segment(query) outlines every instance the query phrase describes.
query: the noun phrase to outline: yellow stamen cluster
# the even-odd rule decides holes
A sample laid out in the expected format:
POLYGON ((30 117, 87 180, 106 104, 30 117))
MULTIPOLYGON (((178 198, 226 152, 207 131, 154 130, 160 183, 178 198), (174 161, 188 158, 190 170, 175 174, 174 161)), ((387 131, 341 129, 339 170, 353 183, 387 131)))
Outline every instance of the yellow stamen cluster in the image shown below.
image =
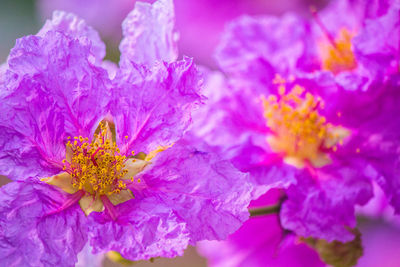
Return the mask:
POLYGON ((112 140, 110 131, 106 123, 100 123, 100 130, 98 134, 95 134, 93 140, 89 143, 88 138, 84 138, 80 136, 68 141, 67 148, 70 152, 70 156, 67 155, 67 160, 64 160, 64 169, 68 171, 72 177, 72 186, 78 190, 83 190, 92 195, 111 195, 115 193, 120 193, 120 191, 126 189, 126 184, 120 179, 129 172, 125 168, 126 157, 120 155, 120 151, 116 144, 112 140))
POLYGON ((342 71, 351 70, 357 67, 356 59, 352 50, 351 40, 353 36, 346 28, 341 29, 337 37, 333 43, 330 41, 325 41, 320 43, 320 51, 322 62, 322 67, 324 70, 328 70, 336 74, 342 71))
POLYGON ((305 89, 297 85, 292 88, 290 92, 286 94, 286 87, 282 82, 279 87, 279 96, 271 95, 267 99, 263 99, 264 111, 264 116, 267 121, 267 125, 271 131, 271 135, 268 136, 267 141, 273 151, 284 155, 285 161, 297 167, 303 167, 307 161, 316 167, 321 167, 330 163, 329 157, 325 152, 330 149, 334 151, 337 149, 336 144, 343 142, 343 138, 348 135, 343 128, 334 126, 326 122, 326 118, 320 115, 318 110, 323 108, 324 105, 321 99, 315 97, 309 93, 304 93, 305 89))

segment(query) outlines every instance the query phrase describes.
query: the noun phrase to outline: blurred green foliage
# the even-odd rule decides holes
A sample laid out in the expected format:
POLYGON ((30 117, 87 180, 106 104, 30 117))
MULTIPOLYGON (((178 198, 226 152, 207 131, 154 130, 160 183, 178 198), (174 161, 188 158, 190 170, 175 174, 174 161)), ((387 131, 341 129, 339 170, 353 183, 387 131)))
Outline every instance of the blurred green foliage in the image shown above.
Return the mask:
POLYGON ((35 5, 35 0, 0 0, 0 63, 5 61, 10 50, 14 45, 17 38, 27 35, 36 33, 39 29, 39 19, 36 14, 35 5))

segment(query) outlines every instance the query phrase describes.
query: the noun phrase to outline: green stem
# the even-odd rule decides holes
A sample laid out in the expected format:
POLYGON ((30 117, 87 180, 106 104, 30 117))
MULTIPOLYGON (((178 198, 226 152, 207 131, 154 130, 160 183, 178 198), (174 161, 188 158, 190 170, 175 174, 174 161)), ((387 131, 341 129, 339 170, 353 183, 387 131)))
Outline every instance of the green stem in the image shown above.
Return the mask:
POLYGON ((275 204, 277 205, 273 205, 259 208, 253 208, 249 209, 250 214, 250 218, 251 217, 266 215, 275 214, 279 213, 281 206, 280 204, 275 204))

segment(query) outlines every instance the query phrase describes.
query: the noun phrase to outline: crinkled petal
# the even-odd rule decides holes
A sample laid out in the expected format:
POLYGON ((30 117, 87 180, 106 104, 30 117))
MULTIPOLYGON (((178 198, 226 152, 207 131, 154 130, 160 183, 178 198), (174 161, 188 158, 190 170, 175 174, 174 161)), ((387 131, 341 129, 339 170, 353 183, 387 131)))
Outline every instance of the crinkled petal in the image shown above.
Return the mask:
POLYGON ((130 68, 123 68, 116 79, 117 83, 113 93, 114 97, 114 101, 110 108, 116 125, 117 137, 117 141, 120 140, 120 146, 122 153, 130 154, 131 151, 148 153, 160 146, 170 145, 181 137, 191 122, 191 111, 200 102, 202 98, 198 93, 200 89, 201 81, 198 72, 191 59, 185 58, 184 60, 169 64, 165 63, 160 63, 150 69, 140 65, 132 64, 130 68), (124 136, 128 136, 127 140, 124 136))
POLYGON ((304 237, 313 237, 325 239, 328 241, 337 240, 343 242, 352 240, 355 236, 347 229, 354 228, 356 223, 355 219, 354 210, 356 204, 365 205, 372 196, 372 187, 369 177, 375 171, 363 161, 359 161, 344 159, 343 160, 335 159, 333 163, 326 166, 320 169, 304 170, 303 176, 297 176, 298 182, 296 186, 292 186, 288 188, 287 193, 288 199, 283 203, 280 215, 283 228, 294 231, 297 234, 304 237))
POLYGON ((215 239, 219 240, 224 238, 238 228, 248 217, 247 207, 249 203, 252 187, 248 181, 248 175, 238 171, 227 161, 222 160, 215 154, 210 152, 210 148, 199 140, 193 137, 187 137, 186 139, 177 143, 172 147, 158 154, 150 168, 139 174, 139 178, 145 182, 149 191, 158 195, 160 201, 168 205, 181 220, 185 222, 186 228, 190 235, 190 243, 194 245, 195 241, 207 239, 211 240, 215 239), (193 143, 197 144, 194 148, 193 143))
POLYGON ((255 137, 263 136, 263 141, 265 144, 265 135, 268 131, 265 120, 263 117, 263 112, 262 95, 267 93, 266 89, 258 91, 259 88, 252 85, 241 80, 228 81, 221 72, 214 72, 204 69, 202 71, 205 77, 204 93, 207 98, 206 104, 201 107, 193 113, 193 126, 190 130, 211 145, 217 146, 228 147, 239 145, 245 142, 248 136, 255 137))
POLYGON ((60 32, 50 31, 42 37, 34 36, 25 37, 18 40, 9 57, 4 86, 5 90, 0 97, 1 104, 0 111, 2 115, 0 119, 1 136, 0 145, 2 149, 0 153, 0 171, 12 179, 18 179, 40 175, 50 172, 55 175, 62 166, 61 161, 65 156, 65 143, 67 136, 78 136, 91 137, 100 120, 104 117, 107 111, 106 106, 109 100, 109 94, 107 90, 109 79, 106 71, 89 62, 91 45, 83 45, 78 41, 72 39, 60 32), (39 163, 35 165, 29 165, 34 162, 39 163))
POLYGON ((125 64, 130 61, 141 64, 153 65, 157 61, 161 61, 172 62, 176 60, 178 56, 177 45, 178 35, 174 29, 175 20, 173 0, 159 0, 152 4, 140 2, 136 2, 135 8, 127 17, 122 24, 124 37, 120 45, 121 57, 121 65, 125 64))
POLYGON ((50 31, 57 31, 62 32, 66 35, 74 39, 77 39, 84 44, 90 42, 90 51, 99 64, 104 57, 106 53, 106 49, 105 45, 100 38, 99 34, 92 27, 88 26, 84 20, 71 13, 67 13, 63 11, 54 11, 53 16, 51 20, 47 20, 42 28, 37 34, 36 36, 45 37, 46 33, 50 31))
POLYGON ((378 18, 366 21, 365 26, 360 33, 355 37, 353 42, 356 55, 367 68, 375 70, 377 72, 387 71, 388 68, 398 68, 398 60, 400 36, 400 3, 394 4, 387 14, 378 18))
POLYGON ((137 198, 121 204, 116 207, 119 216, 117 220, 112 220, 107 214, 93 213, 89 216, 90 242, 94 253, 105 252, 112 250, 120 252, 123 257, 132 260, 146 260, 152 257, 173 257, 183 255, 183 251, 187 246, 190 238, 184 224, 168 205, 164 204, 156 195, 145 198, 137 198))
POLYGON ((253 144, 252 140, 249 139, 241 145, 233 147, 226 152, 227 157, 230 158, 235 167, 244 172, 248 172, 250 175, 250 180, 254 186, 253 199, 257 198, 272 188, 287 188, 291 185, 297 183, 296 177, 301 171, 294 167, 288 165, 284 163, 282 157, 272 152, 265 145, 264 147, 253 144))
POLYGON ((309 39, 306 35, 308 30, 307 25, 301 18, 292 14, 288 14, 280 18, 271 16, 257 17, 244 16, 232 22, 229 26, 216 53, 216 58, 221 68, 228 73, 249 75, 272 80, 274 72, 285 73, 294 69, 300 59, 306 51, 306 43, 309 39))
POLYGON ((66 196, 53 187, 45 184, 37 183, 13 182, 3 186, 0 190, 0 262, 2 266, 73 266, 77 259, 77 255, 84 246, 87 240, 86 233, 86 219, 83 213, 76 204, 60 212, 49 214, 49 212, 53 211, 61 206, 66 200, 66 196))

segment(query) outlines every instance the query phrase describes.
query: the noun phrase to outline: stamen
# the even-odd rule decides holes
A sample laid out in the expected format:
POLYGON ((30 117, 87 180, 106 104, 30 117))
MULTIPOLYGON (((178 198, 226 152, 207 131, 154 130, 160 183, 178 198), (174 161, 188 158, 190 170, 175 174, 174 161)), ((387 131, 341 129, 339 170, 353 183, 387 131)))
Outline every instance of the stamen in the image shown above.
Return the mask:
POLYGON ((264 110, 264 116, 267 120, 267 125, 272 133, 266 138, 272 150, 283 155, 286 162, 300 168, 304 167, 307 162, 312 164, 315 167, 321 167, 329 164, 331 160, 326 152, 338 150, 336 144, 343 145, 343 140, 349 133, 346 129, 327 123, 326 117, 319 115, 319 110, 323 109, 324 105, 323 101, 319 98, 305 92, 304 88, 298 85, 294 86, 289 93, 285 94, 286 88, 284 84, 279 84, 279 96, 271 95, 267 99, 263 98, 264 110))
POLYGON ((329 41, 334 48, 337 48, 335 41, 333 37, 329 32, 325 26, 322 22, 317 12, 317 9, 313 6, 311 6, 310 9, 312 15, 315 21, 329 41))
POLYGON ((93 140, 89 143, 88 138, 78 137, 74 137, 74 143, 68 142, 67 146, 72 152, 71 162, 64 162, 66 168, 68 163, 71 174, 73 187, 79 190, 83 190, 92 195, 109 195, 120 192, 122 190, 126 189, 125 184, 120 182, 120 181, 128 171, 124 169, 125 165, 126 157, 119 154, 119 150, 114 141, 112 141, 107 122, 102 122, 100 125, 100 130, 93 140))
POLYGON ((317 11, 313 6, 310 9, 313 17, 317 24, 321 29, 328 41, 328 44, 321 42, 318 44, 322 63, 322 69, 332 71, 335 75, 342 71, 351 70, 355 69, 357 65, 356 59, 352 50, 351 40, 353 36, 347 28, 342 28, 339 32, 335 38, 331 35, 319 17, 317 11))

